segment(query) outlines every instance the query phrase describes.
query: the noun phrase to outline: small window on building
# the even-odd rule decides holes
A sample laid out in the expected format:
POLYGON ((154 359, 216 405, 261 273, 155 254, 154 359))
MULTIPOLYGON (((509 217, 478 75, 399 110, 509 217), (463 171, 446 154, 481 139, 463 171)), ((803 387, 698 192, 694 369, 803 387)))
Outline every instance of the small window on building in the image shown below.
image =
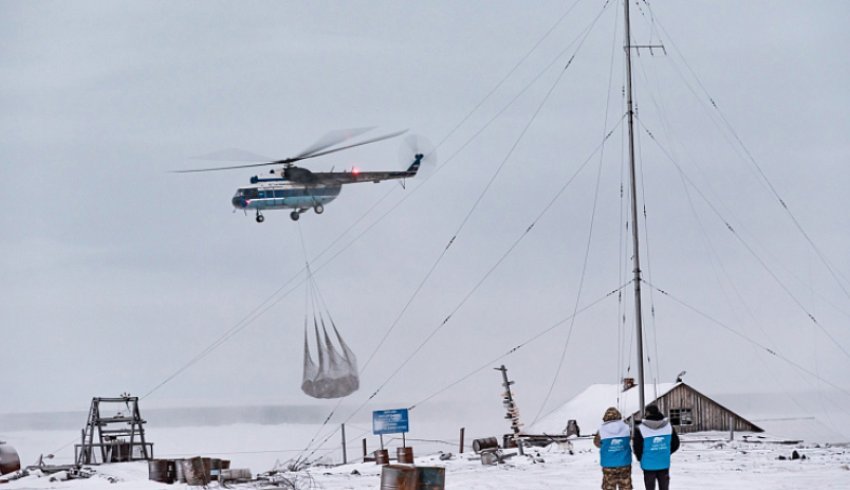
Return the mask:
POLYGON ((692 409, 688 408, 680 408, 676 409, 670 409, 670 423, 675 426, 687 426, 693 424, 693 418, 692 409))

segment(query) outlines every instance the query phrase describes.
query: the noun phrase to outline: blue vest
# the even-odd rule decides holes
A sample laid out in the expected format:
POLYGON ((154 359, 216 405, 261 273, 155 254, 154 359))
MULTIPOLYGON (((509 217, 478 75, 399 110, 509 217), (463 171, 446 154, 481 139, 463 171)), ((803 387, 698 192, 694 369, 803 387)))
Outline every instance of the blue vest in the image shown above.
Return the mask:
POLYGON ((637 427, 643 437, 643 450, 641 460, 641 468, 645 470, 657 470, 668 469, 670 465, 672 430, 672 426, 666 422, 663 426, 657 429, 653 429, 642 424, 637 427))
POLYGON ((600 428, 599 433, 601 442, 600 453, 600 463, 602 467, 615 467, 630 466, 632 454, 630 444, 630 431, 628 426, 621 420, 615 420, 604 423, 600 428))

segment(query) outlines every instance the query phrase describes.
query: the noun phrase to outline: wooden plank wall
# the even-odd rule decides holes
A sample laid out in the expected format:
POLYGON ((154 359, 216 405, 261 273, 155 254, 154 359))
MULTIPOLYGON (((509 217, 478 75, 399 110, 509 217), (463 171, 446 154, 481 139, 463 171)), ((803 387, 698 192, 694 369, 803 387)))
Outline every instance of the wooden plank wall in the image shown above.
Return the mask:
POLYGON ((692 408, 693 424, 688 426, 675 426, 677 432, 682 433, 705 431, 730 431, 730 416, 733 421, 735 431, 760 431, 757 427, 703 395, 695 391, 686 385, 680 385, 675 388, 665 395, 658 399, 657 404, 662 412, 669 416, 670 409, 692 408))

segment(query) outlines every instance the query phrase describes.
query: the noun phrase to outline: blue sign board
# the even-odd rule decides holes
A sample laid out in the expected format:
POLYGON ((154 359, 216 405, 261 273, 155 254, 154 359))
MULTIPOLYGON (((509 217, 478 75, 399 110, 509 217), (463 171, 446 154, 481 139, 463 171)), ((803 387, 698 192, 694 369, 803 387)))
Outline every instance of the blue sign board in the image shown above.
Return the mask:
POLYGON ((405 433, 409 431, 409 426, 408 409, 394 409, 390 410, 373 411, 373 434, 378 435, 398 433, 405 433))

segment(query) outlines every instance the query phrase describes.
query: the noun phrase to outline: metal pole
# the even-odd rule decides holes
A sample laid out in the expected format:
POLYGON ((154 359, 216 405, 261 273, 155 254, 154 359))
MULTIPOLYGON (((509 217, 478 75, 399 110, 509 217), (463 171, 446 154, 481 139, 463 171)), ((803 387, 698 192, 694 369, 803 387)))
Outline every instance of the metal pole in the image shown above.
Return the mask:
POLYGON ((625 33, 624 48, 626 57, 627 79, 627 108, 630 173, 631 204, 633 245, 634 281, 636 326, 637 361, 640 413, 641 420, 644 416, 645 406, 644 380, 642 311, 641 292, 641 278, 639 244, 638 212, 635 158, 634 131, 634 116, 632 88, 631 45, 629 6, 629 0, 624 0, 625 22, 625 33))
POLYGON ((463 455, 464 449, 464 441, 465 429, 463 426, 460 430, 460 436, 459 453, 463 455))
POLYGON ((343 464, 347 464, 347 453, 346 442, 345 425, 344 422, 341 426, 342 447, 343 463, 343 464))
POLYGON ((365 437, 362 441, 363 461, 365 462, 367 458, 367 440, 365 437))

